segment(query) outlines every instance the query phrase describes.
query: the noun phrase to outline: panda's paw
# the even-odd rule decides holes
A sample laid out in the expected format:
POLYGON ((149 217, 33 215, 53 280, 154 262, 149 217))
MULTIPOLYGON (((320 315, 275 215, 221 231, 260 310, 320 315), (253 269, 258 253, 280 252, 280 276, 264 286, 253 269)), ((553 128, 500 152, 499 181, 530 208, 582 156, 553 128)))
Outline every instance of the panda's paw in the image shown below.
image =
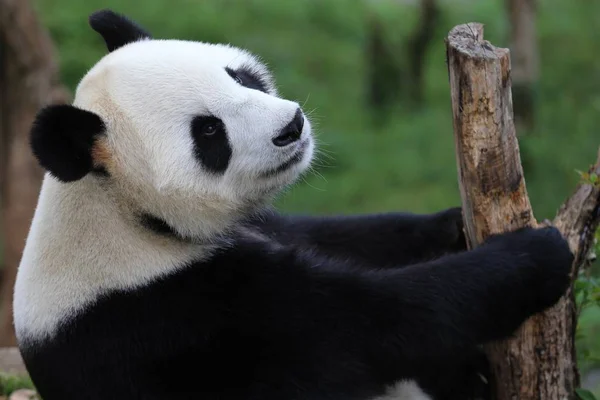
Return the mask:
POLYGON ((453 207, 431 215, 424 227, 428 237, 440 252, 459 252, 467 249, 466 238, 464 233, 464 229, 462 211, 461 207, 453 207))
POLYGON ((555 304, 566 291, 571 281, 570 274, 574 256, 571 251, 568 243, 557 228, 549 226, 538 229, 532 229, 529 236, 531 237, 528 248, 530 256, 535 264, 535 269, 539 280, 536 285, 538 290, 537 305, 541 311, 555 304))
POLYGON ((523 280, 531 286, 524 290, 531 292, 531 297, 533 312, 543 311, 556 303, 566 291, 570 283, 570 272, 574 257, 566 240, 557 228, 550 226, 540 228, 525 228, 509 233, 490 238, 489 243, 502 246, 504 250, 516 255, 525 261, 521 266, 523 280))

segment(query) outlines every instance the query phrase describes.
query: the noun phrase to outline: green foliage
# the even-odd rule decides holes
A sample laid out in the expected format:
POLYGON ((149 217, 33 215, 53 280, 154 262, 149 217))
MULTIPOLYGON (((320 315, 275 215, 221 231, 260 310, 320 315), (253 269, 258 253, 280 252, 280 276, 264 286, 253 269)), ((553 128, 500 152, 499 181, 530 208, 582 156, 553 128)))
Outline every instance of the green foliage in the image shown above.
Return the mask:
MULTIPOLYGON (((486 27, 486 38, 501 46, 508 44, 508 26, 503 14, 502 2, 482 0, 464 7, 441 1, 442 17, 434 35, 437 39, 427 54, 425 108, 419 111, 399 102, 383 126, 373 126, 371 113, 365 108, 367 60, 364 55, 366 36, 366 6, 381 18, 390 44, 398 49, 396 57, 402 61, 405 40, 417 23, 418 8, 395 1, 360 2, 352 0, 308 0, 300 2, 269 0, 171 0, 148 0, 142 8, 135 1, 99 0, 76 2, 65 0, 44 0, 37 3, 42 18, 49 28, 58 48, 64 81, 73 89, 87 69, 105 53, 101 39, 87 27, 87 15, 95 9, 110 7, 130 15, 149 28, 156 36, 227 42, 246 47, 262 56, 273 68, 283 95, 299 100, 315 120, 322 151, 313 173, 279 200, 278 205, 285 210, 321 213, 383 211, 400 209, 425 212, 459 204, 459 198, 453 140, 450 100, 443 38, 452 26, 468 21, 482 21, 486 27)), ((585 167, 594 157, 598 142, 597 128, 600 124, 600 36, 596 30, 583 28, 595 25, 593 15, 600 15, 600 3, 590 2, 584 7, 560 0, 542 0, 540 7, 539 30, 542 72, 537 91, 539 102, 536 130, 521 140, 521 147, 528 160, 526 174, 529 193, 538 219, 550 218, 578 181, 571 171, 585 167)))
POLYGON ((0 395, 8 396, 13 392, 20 389, 34 389, 33 385, 30 379, 26 376, 13 375, 2 373, 0 371, 0 395))
POLYGON ((597 278, 580 276, 575 285, 575 292, 579 316, 576 329, 576 335, 578 358, 581 368, 586 370, 593 366, 600 366, 600 349, 597 342, 600 335, 600 327, 598 323, 598 318, 600 318, 600 282, 597 278))
POLYGON ((588 390, 583 389, 579 388, 581 389, 576 389, 576 392, 578 399, 583 400, 597 400, 597 398, 593 393, 588 390))
POLYGON ((582 274, 575 283, 576 301, 580 312, 587 307, 596 306, 600 306, 600 278, 582 274))
POLYGON ((582 182, 587 183, 593 185, 600 185, 600 180, 597 174, 595 173, 584 172, 577 170, 577 172, 580 176, 582 182))
MULTIPOLYGON (((578 362, 580 369, 584 373, 592 368, 600 368, 600 280, 597 273, 593 275, 591 270, 587 269, 579 272, 581 273, 575 283, 575 295, 578 312, 578 317, 576 329, 576 346, 578 362)), ((597 255, 600 254, 600 228, 595 235, 595 242, 593 250, 597 255)), ((596 396, 600 396, 600 388, 598 386, 596 396)))

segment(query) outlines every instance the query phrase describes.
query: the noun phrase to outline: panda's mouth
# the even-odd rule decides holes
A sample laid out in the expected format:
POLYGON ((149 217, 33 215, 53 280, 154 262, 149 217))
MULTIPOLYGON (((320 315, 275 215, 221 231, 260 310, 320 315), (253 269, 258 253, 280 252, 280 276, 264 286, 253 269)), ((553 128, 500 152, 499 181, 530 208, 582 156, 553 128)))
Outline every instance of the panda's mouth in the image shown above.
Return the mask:
POLYGON ((308 146, 309 142, 308 140, 304 140, 299 144, 298 148, 294 154, 281 164, 274 168, 264 171, 260 176, 267 178, 277 175, 289 169, 303 160, 305 152, 308 146))

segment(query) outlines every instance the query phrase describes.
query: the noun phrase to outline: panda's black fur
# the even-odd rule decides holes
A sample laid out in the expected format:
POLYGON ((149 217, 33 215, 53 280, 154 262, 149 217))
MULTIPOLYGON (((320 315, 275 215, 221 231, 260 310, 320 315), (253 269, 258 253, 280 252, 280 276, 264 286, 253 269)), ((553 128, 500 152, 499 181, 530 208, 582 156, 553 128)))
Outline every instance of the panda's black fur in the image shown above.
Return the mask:
POLYGON ((92 148, 96 140, 105 133, 105 125, 101 118, 93 113, 70 106, 61 104, 46 107, 41 110, 36 117, 30 133, 30 139, 32 151, 42 167, 49 171, 57 178, 64 182, 70 182, 78 180, 94 170, 104 172, 100 168, 95 168, 92 157, 92 148))
POLYGON ((486 373, 486 362, 476 345, 509 336, 525 318, 551 305, 567 285, 566 268, 572 256, 555 229, 526 230, 501 236, 476 250, 433 258, 464 249, 457 209, 429 216, 391 214, 363 217, 318 218, 283 216, 270 212, 248 222, 248 231, 233 236, 234 241, 208 261, 192 265, 141 290, 105 295, 85 314, 63 326, 52 342, 21 348, 32 377, 45 400, 74 399, 365 399, 382 393, 384 388, 400 378, 415 379, 436 399, 473 399, 486 394, 489 388, 479 376, 486 373), (434 260, 418 265, 406 266, 424 258, 434 260))
MULTIPOLYGON (((281 215, 269 208, 251 215, 216 240, 218 249, 208 258, 193 262, 136 289, 108 291, 46 338, 20 341, 20 347, 30 375, 44 400, 185 400, 367 400, 386 395, 386 389, 401 381, 415 380, 426 394, 437 400, 479 399, 489 397, 487 361, 478 348, 484 343, 510 336, 526 318, 551 306, 567 290, 572 255, 567 244, 555 228, 527 229, 495 236, 474 250, 467 251, 459 207, 429 215, 394 213, 363 216, 316 217, 281 215)), ((31 140, 37 156, 50 173, 66 173, 65 183, 76 178, 56 158, 56 152, 45 138, 61 134, 56 124, 46 124, 42 113, 31 140)), ((140 37, 123 18, 108 13, 91 19, 103 33, 111 50, 140 37)), ((169 241, 188 241, 158 216, 142 213, 137 217, 142 228, 169 241)), ((95 118, 81 118, 76 125, 80 134, 93 139, 101 127, 95 118)), ((91 163, 83 156, 84 167, 74 175, 90 172, 91 163)), ((84 139, 80 151, 91 145, 84 139)))

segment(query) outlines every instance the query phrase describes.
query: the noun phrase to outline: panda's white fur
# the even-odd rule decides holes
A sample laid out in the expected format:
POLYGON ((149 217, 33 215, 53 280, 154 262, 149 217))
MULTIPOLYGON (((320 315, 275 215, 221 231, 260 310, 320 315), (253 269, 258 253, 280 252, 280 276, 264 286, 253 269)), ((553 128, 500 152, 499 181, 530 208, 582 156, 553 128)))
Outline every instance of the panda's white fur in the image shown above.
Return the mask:
POLYGON ((38 205, 27 241, 16 281, 14 301, 14 318, 17 335, 20 341, 48 339, 62 322, 70 319, 104 292, 117 288, 129 289, 146 284, 155 277, 171 272, 196 257, 207 257, 210 251, 210 245, 179 243, 154 237, 122 217, 123 213, 116 204, 105 200, 109 194, 86 178, 69 185, 69 189, 65 191, 65 185, 48 176, 44 179, 38 205))
POLYGON ((298 103, 277 97, 270 75, 264 66, 248 52, 230 46, 171 40, 144 40, 130 44, 107 55, 84 77, 77 90, 74 105, 94 112, 104 119, 110 132, 107 145, 113 158, 114 170, 110 171, 120 185, 118 189, 125 199, 164 219, 183 235, 210 237, 240 212, 247 212, 246 205, 253 206, 291 182, 309 165, 313 151, 310 124, 306 119, 301 141, 292 147, 278 148, 270 144, 278 131, 290 121, 299 107, 298 103), (196 173, 197 163, 193 155, 193 144, 189 132, 189 121, 192 116, 210 114, 222 119, 227 127, 233 155, 224 176, 196 173), (238 84, 223 71, 225 67, 237 68, 244 66, 257 71, 268 83, 269 93, 248 89, 238 84), (295 152, 303 139, 309 144, 303 161, 287 172, 270 179, 260 178, 260 172, 278 166, 295 152))
POLYGON ((407 381, 403 380, 398 382, 394 385, 388 387, 385 394, 377 397, 372 400, 431 400, 431 397, 424 393, 417 383, 413 381, 407 381))
POLYGON ((78 85, 73 106, 53 106, 41 111, 32 130, 32 149, 47 172, 19 270, 14 295, 14 319, 19 344, 28 368, 44 400, 90 399, 317 400, 415 400, 477 398, 485 392, 477 375, 482 367, 476 347, 483 342, 508 336, 528 316, 553 304, 566 289, 572 254, 556 230, 524 231, 496 238, 494 243, 466 253, 460 208, 429 215, 391 214, 324 218, 280 215, 266 208, 275 195, 309 168, 315 150, 310 123, 296 102, 280 98, 268 69, 252 53, 230 46, 175 40, 151 40, 148 34, 127 19, 106 10, 92 17, 92 27, 102 34, 110 51, 86 74, 78 85), (194 385, 189 388, 172 388, 173 379, 194 385), (489 264, 493 273, 482 272, 481 264, 489 264))

